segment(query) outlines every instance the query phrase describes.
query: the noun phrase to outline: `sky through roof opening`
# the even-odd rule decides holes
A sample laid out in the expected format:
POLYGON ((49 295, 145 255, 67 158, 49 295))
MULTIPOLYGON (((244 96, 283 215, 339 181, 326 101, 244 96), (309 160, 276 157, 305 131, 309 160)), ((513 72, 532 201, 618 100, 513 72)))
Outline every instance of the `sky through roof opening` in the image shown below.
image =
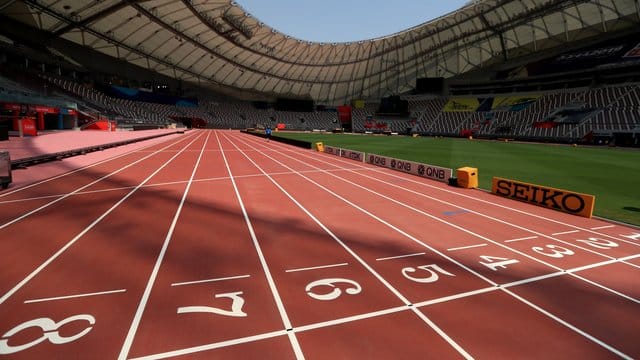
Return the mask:
POLYGON ((236 0, 236 3, 260 21, 280 32, 302 40, 328 43, 337 42, 349 42, 372 39, 396 33, 445 15, 464 6, 469 0, 319 0, 236 0))

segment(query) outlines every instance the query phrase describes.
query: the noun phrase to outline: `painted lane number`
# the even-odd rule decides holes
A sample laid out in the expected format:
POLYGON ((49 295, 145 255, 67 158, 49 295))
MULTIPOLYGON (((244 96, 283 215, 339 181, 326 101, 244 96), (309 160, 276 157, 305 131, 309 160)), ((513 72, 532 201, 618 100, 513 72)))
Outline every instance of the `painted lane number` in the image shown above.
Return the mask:
POLYGON ((177 309, 177 314, 192 313, 209 313, 233 317, 245 317, 248 315, 242 310, 245 300, 240 296, 244 293, 240 291, 238 292, 218 294, 214 296, 216 299, 221 298, 227 298, 232 299, 231 310, 227 310, 213 307, 205 306, 195 306, 181 307, 177 309))
POLYGON ((448 272, 443 269, 436 264, 427 265, 417 266, 416 268, 410 267, 403 268, 402 271, 403 276, 410 280, 421 283, 429 283, 436 282, 439 278, 438 273, 449 276, 456 276, 448 272), (430 274, 426 277, 414 277, 408 274, 417 272, 417 269, 423 270, 430 274))
POLYGON ((85 321, 90 325, 95 325, 95 318, 87 314, 81 314, 69 317, 61 321, 57 322, 49 318, 39 318, 28 321, 18 325, 5 333, 0 340, 0 355, 4 355, 16 353, 33 347, 45 341, 58 345, 69 343, 77 340, 91 331, 92 326, 88 326, 76 334, 71 336, 61 336, 60 331, 64 325, 77 321, 85 321), (20 332, 30 328, 38 328, 43 332, 42 336, 30 342, 19 345, 10 345, 9 342, 12 337, 20 332))
POLYGON ((480 265, 481 264, 485 266, 494 271, 499 270, 496 268, 501 268, 506 269, 507 265, 515 264, 520 262, 516 259, 512 259, 497 257, 483 255, 479 257, 485 261, 480 261, 480 265))
POLYGON ((592 237, 585 240, 576 240, 579 242, 585 243, 585 244, 599 249, 603 249, 607 250, 619 246, 618 244, 612 241, 604 239, 592 237))
POLYGON ((566 248, 554 245, 546 245, 545 247, 551 252, 547 252, 544 247, 532 247, 532 250, 542 255, 555 258, 561 258, 565 256, 574 255, 574 251, 566 248))
POLYGON ((361 292, 362 288, 358 283, 352 280, 340 278, 330 278, 328 279, 321 279, 310 283, 306 286, 305 290, 309 296, 317 300, 327 301, 334 300, 341 296, 344 292, 334 284, 346 283, 352 286, 347 288, 343 291, 346 293, 351 295, 355 295, 361 292), (326 287, 331 288, 331 291, 326 293, 317 293, 311 290, 317 287, 326 287))

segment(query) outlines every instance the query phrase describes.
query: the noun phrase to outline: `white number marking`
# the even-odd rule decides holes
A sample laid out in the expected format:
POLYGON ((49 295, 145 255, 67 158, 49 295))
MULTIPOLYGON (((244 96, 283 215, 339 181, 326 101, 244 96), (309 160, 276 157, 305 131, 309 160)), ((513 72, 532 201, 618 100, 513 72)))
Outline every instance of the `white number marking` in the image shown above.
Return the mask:
POLYGON ((605 250, 620 246, 618 244, 614 242, 609 240, 592 237, 593 238, 589 238, 586 240, 578 240, 576 241, 582 242, 590 246, 600 249, 605 249, 605 250))
POLYGON ((245 317, 248 315, 242 310, 245 300, 240 296, 244 292, 235 292, 233 293, 227 293, 215 295, 215 298, 227 298, 232 299, 231 310, 226 310, 218 308, 205 306, 196 306, 182 307, 178 308, 177 312, 178 314, 189 313, 211 313, 225 316, 236 317, 245 317))
POLYGON ((640 240, 640 233, 634 233, 631 235, 620 235, 622 236, 631 239, 632 241, 636 241, 640 240))
POLYGON ((515 259, 510 259, 497 257, 487 256, 480 256, 481 259, 485 260, 485 262, 480 261, 480 265, 481 264, 489 268, 494 271, 495 271, 499 270, 496 268, 500 267, 506 269, 506 266, 512 264, 519 263, 519 261, 515 259), (500 261, 495 261, 498 260, 500 261))
POLYGON ((436 281, 440 278, 437 272, 449 276, 456 276, 444 270, 436 264, 432 264, 430 265, 426 265, 418 266, 415 268, 411 267, 403 268, 402 271, 403 276, 410 280, 421 283, 431 283, 436 281), (421 278, 412 277, 407 273, 413 273, 417 271, 419 269, 426 271, 431 274, 427 277, 421 278))
POLYGON ((555 258, 561 258, 565 256, 566 255, 573 255, 575 254, 572 250, 562 247, 554 245, 546 245, 545 247, 551 250, 551 253, 545 252, 545 248, 541 247, 532 247, 532 250, 542 255, 543 255, 555 258))
POLYGON ((12 354, 35 346, 45 341, 58 345, 75 341, 88 333, 93 327, 89 326, 77 334, 66 337, 59 334, 60 328, 69 323, 82 320, 88 322, 90 326, 95 324, 95 318, 87 314, 81 314, 69 317, 59 322, 56 322, 49 318, 39 318, 25 322, 13 328, 4 334, 0 341, 0 355, 12 354), (43 332, 42 336, 30 342, 15 346, 8 344, 11 337, 24 330, 33 327, 40 328, 43 332))
POLYGON ((346 283, 351 285, 354 287, 349 287, 344 290, 348 294, 353 295, 357 294, 361 292, 362 288, 358 283, 352 280, 340 278, 331 278, 329 279, 323 279, 315 281, 310 283, 306 286, 305 290, 309 296, 317 300, 321 300, 326 301, 333 300, 337 298, 342 295, 342 290, 336 287, 335 283, 346 283), (327 286, 333 289, 328 293, 323 294, 313 293, 312 289, 319 286, 327 286))

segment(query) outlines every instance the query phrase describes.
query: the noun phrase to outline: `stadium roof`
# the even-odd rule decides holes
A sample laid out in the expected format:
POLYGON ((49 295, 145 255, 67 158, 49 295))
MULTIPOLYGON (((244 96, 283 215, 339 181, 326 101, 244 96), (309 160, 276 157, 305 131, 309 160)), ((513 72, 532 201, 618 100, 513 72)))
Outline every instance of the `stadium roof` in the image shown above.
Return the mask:
POLYGON ((230 89, 289 97, 309 97, 326 104, 347 102, 355 98, 375 98, 404 92, 414 87, 416 77, 450 77, 505 61, 618 31, 639 27, 640 6, 637 0, 474 0, 459 10, 398 33, 374 39, 349 43, 319 43, 300 40, 286 35, 255 18, 231 0, 7 0, 0 4, 0 12, 44 31, 115 57, 168 76, 220 89, 230 89))

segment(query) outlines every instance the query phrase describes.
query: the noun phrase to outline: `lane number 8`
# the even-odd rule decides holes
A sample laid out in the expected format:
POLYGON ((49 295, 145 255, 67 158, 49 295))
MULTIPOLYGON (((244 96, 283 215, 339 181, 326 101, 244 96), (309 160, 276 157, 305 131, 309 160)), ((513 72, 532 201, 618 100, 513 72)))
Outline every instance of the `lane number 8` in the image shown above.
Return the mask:
POLYGON ((72 336, 67 337, 60 335, 59 331, 65 325, 77 321, 86 321, 91 325, 95 325, 95 318, 87 314, 82 314, 69 317, 61 321, 57 322, 49 318, 39 318, 28 321, 16 326, 4 334, 0 340, 0 355, 12 354, 35 346, 45 341, 58 345, 75 341, 91 331, 92 326, 88 326, 83 330, 72 336), (8 344, 11 337, 24 330, 32 327, 39 328, 44 332, 41 337, 25 344, 14 346, 8 344))

